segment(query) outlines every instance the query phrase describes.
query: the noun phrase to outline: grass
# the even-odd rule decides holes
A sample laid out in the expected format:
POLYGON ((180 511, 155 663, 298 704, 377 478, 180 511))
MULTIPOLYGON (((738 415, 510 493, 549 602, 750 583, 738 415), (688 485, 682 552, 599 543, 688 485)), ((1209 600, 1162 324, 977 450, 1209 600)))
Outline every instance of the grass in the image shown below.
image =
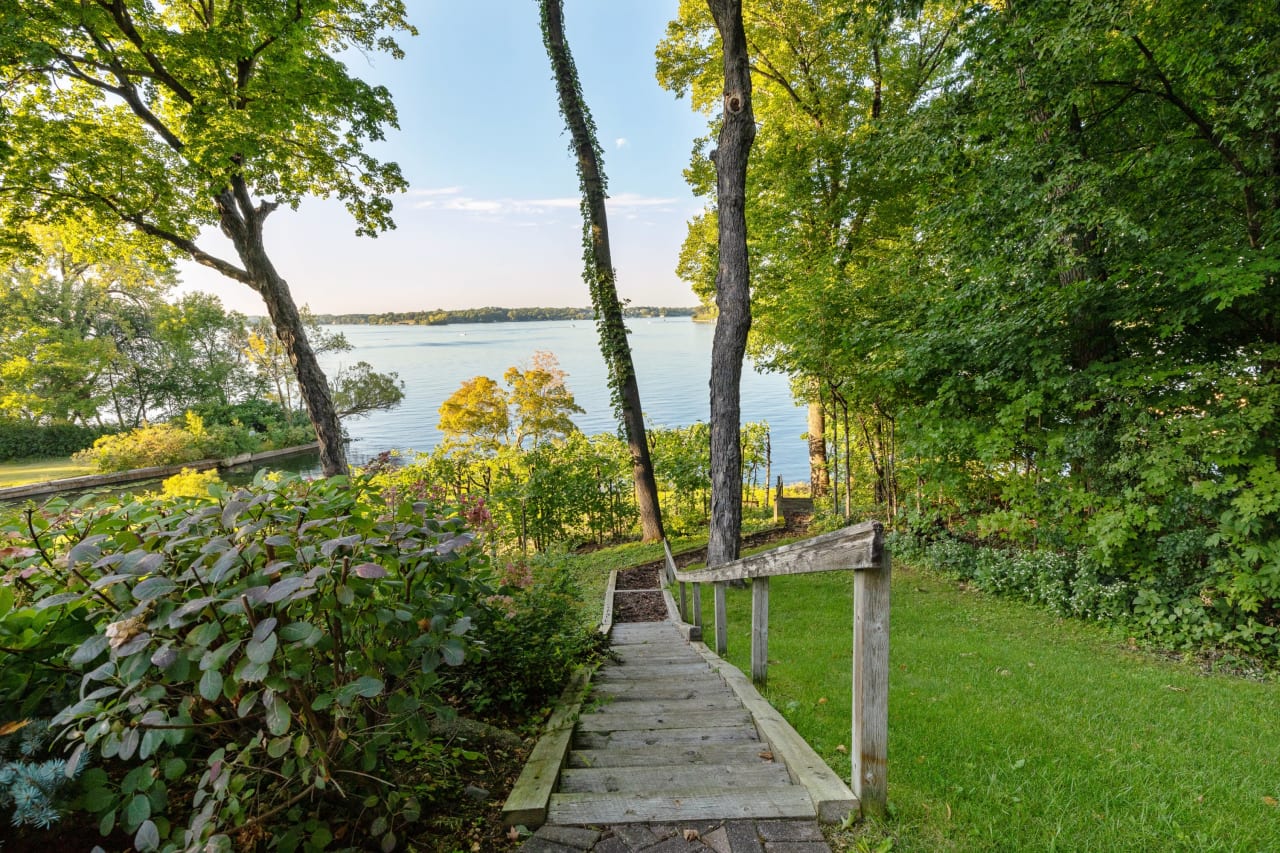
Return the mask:
POLYGON ((80 476, 95 473, 94 469, 90 466, 75 463, 70 458, 62 457, 0 463, 0 488, 80 476))
MULTIPOLYGON (((1118 636, 1098 626, 1058 618, 1029 606, 959 589, 955 582, 929 572, 896 565, 892 591, 889 764, 891 817, 837 834, 843 849, 910 851, 1280 851, 1280 686, 1202 673, 1196 667, 1131 651, 1118 636)), ((852 575, 832 574, 773 578, 772 583, 768 697, 834 769, 849 778, 852 575)), ((749 672, 750 590, 729 590, 729 659, 749 672)))

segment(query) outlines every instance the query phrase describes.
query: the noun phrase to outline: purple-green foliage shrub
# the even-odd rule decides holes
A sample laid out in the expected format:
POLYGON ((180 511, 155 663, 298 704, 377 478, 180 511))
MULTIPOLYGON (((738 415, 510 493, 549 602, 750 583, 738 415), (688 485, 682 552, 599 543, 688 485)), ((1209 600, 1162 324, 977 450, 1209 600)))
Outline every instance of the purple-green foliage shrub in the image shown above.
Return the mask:
POLYGON ((397 844, 396 831, 416 819, 421 807, 406 784, 387 776, 379 756, 404 744, 429 740, 428 721, 442 709, 439 668, 461 665, 472 652, 473 621, 484 615, 491 592, 484 559, 461 520, 418 500, 385 498, 362 481, 339 477, 313 482, 260 476, 249 489, 215 489, 215 499, 161 498, 87 511, 40 531, 38 554, 26 556, 21 568, 61 582, 64 589, 36 603, 42 611, 86 608, 98 629, 70 653, 68 663, 83 669, 78 698, 52 720, 74 751, 98 766, 84 774, 82 804, 97 815, 104 835, 118 826, 133 834, 137 850, 229 850, 266 842, 278 850, 325 849, 340 826, 359 827, 389 850, 397 844), (175 779, 195 793, 191 802, 170 802, 175 779), (120 778, 99 768, 117 761, 131 768, 120 778))

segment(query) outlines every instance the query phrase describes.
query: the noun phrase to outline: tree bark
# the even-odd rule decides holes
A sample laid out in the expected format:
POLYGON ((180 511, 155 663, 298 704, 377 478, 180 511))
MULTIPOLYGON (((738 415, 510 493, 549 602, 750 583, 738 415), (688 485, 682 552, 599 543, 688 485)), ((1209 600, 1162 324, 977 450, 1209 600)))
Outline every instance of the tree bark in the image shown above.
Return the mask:
POLYGON ((262 237, 263 222, 275 206, 252 205, 247 189, 236 179, 233 188, 219 194, 217 201, 222 229, 232 242, 245 267, 250 285, 262 296, 275 331, 295 370, 300 392, 319 442, 321 468, 325 477, 348 473, 340 421, 333 403, 327 381, 308 340, 303 322, 286 281, 279 275, 267 254, 262 237))
POLYGON ((665 535, 636 376, 612 263, 606 208, 606 182, 594 126, 580 88, 575 66, 564 35, 562 0, 540 0, 545 42, 555 78, 560 108, 571 135, 583 195, 588 263, 585 272, 597 317, 601 351, 609 371, 616 409, 621 421, 631 456, 634 483, 643 542, 658 541, 665 535))
POLYGON ((817 399, 809 401, 807 427, 810 470, 810 478, 811 496, 815 499, 823 497, 828 493, 829 485, 825 436, 825 415, 821 401, 817 399))
POLYGON ((710 391, 711 512, 707 565, 714 566, 737 559, 739 553, 741 520, 740 379, 751 319, 747 235, 745 211, 747 162, 756 131, 751 102, 750 68, 740 0, 707 0, 722 41, 725 85, 723 121, 716 152, 719 265, 716 278, 716 302, 719 314, 713 340, 710 391))

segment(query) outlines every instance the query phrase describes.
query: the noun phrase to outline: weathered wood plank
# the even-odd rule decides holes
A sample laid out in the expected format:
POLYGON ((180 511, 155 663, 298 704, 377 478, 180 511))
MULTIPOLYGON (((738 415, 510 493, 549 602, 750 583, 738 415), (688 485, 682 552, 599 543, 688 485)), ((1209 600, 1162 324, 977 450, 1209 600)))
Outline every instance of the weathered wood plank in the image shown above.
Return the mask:
POLYGON ((701 584, 696 583, 692 585, 692 618, 690 621, 701 630, 703 626, 701 600, 701 584))
POLYGON ((720 744, 758 741, 758 733, 753 726, 728 726, 681 729, 620 731, 609 733, 577 731, 574 736, 573 747, 577 749, 601 749, 690 744, 720 744))
POLYGON ((723 657, 727 651, 727 621, 726 582, 721 581, 714 584, 714 612, 716 653, 723 657))
POLYGON ((670 731, 682 729, 704 728, 708 726, 751 726, 751 715, 740 706, 736 709, 683 710, 662 714, 625 712, 618 708, 609 713, 587 713, 582 715, 578 723, 578 732, 608 732, 656 730, 670 731))
POLYGON ((709 780, 723 780, 734 787, 783 787, 791 785, 790 777, 782 764, 768 764, 757 761, 753 764, 686 765, 568 769, 562 770, 556 793, 593 792, 597 793, 628 792, 647 794, 706 786, 709 780))
POLYGON ((653 682, 623 682, 596 682, 593 686, 593 696, 606 700, 622 701, 632 699, 657 700, 671 700, 690 699, 705 695, 715 686, 708 682, 694 685, 686 683, 671 683, 667 681, 653 682))
POLYGON ((721 581, 847 569, 860 570, 878 568, 883 549, 883 525, 876 520, 841 529, 740 559, 711 569, 704 569, 690 572, 678 571, 676 577, 678 581, 695 582, 721 581))
POLYGON ((885 553, 882 568, 873 572, 860 572, 855 576, 854 595, 853 699, 851 756, 852 766, 852 789, 860 800, 864 811, 878 816, 884 813, 887 802, 888 684, 889 676, 890 560, 885 553))
POLYGON ((751 655, 752 677, 755 684, 763 686, 767 680, 769 613, 769 580, 766 576, 752 579, 752 610, 751 655))
POLYGON ((717 664, 719 673, 729 687, 752 715, 760 734, 771 748, 773 757, 784 763, 797 783, 807 791, 819 820, 825 823, 840 822, 851 812, 858 809, 858 802, 853 792, 825 763, 773 706, 766 701, 740 670, 728 663, 719 661, 705 645, 700 643, 693 646, 711 662, 717 664))
POLYGON ((660 700, 636 698, 600 697, 603 701, 593 707, 591 700, 584 704, 584 711, 591 714, 650 715, 660 716, 703 711, 719 711, 738 710, 743 707, 740 701, 726 688, 721 695, 691 695, 675 700, 660 700))
POLYGON ((616 586, 617 570, 612 570, 609 575, 606 587, 602 618, 598 629, 601 634, 608 636, 613 625, 614 595, 616 586))
POLYGON ((707 672, 706 664, 701 662, 690 663, 657 664, 651 665, 638 663, 616 665, 603 669, 597 677, 600 682, 607 682, 637 678, 668 678, 677 679, 687 676, 694 676, 707 672))
POLYGON ((548 814, 550 821, 558 825, 589 825, 646 822, 675 822, 693 820, 733 818, 812 818, 814 814, 812 803, 804 790, 795 786, 783 788, 743 788, 732 791, 711 788, 687 789, 646 797, 629 794, 570 793, 553 795, 548 814))
POLYGON ((575 720, 589 686, 591 670, 584 667, 575 673, 548 721, 544 734, 535 746, 503 807, 503 825, 539 826, 546 821, 548 804, 560 771, 568 755, 575 720))
POLYGON ((710 765, 733 764, 743 766, 774 763, 773 754, 766 744, 745 742, 725 744, 685 744, 607 749, 582 749, 570 751, 566 766, 573 768, 602 767, 637 767, 681 764, 690 765, 710 765))

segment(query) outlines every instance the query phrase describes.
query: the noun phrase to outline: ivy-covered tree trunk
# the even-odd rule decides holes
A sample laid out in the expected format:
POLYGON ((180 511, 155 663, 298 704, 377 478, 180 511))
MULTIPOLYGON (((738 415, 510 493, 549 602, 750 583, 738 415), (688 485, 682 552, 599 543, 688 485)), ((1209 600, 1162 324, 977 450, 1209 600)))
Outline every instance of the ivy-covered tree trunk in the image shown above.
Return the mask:
POLYGON ((606 180, 601 167, 601 153, 592 119, 583 97, 575 66, 564 35, 562 0, 540 0, 544 39, 556 82, 560 108, 572 137, 572 149, 576 157, 583 200, 585 277, 590 289, 603 356, 607 366, 614 402, 628 442, 643 540, 649 542, 665 537, 656 484, 643 418, 639 392, 611 258, 606 207, 606 180))
POLYGON ((740 376, 751 319, 745 204, 747 162, 756 131, 751 103, 751 82, 741 0, 707 0, 722 41, 725 84, 723 122, 716 152, 719 265, 716 278, 716 302, 719 314, 713 340, 710 392, 711 512, 707 564, 712 567, 738 558, 741 526, 740 376))

